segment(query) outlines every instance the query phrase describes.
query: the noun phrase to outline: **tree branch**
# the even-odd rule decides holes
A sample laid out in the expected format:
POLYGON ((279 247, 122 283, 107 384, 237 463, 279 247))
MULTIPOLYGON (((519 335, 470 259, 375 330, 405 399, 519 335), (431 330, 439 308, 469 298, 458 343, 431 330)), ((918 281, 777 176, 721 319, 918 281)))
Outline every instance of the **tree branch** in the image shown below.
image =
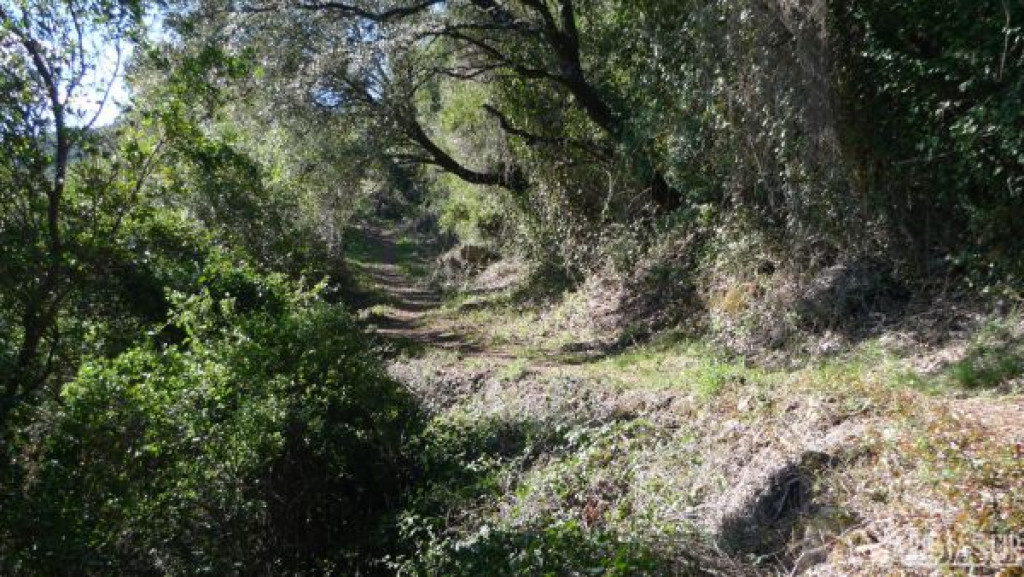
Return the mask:
POLYGON ((483 108, 488 114, 496 119, 503 132, 522 139, 530 146, 550 145, 561 146, 571 146, 584 151, 607 161, 611 156, 611 151, 588 143, 582 142, 566 137, 551 137, 534 134, 514 126, 510 119, 503 113, 489 104, 485 104, 483 108))
MULTIPOLYGON (((425 0, 413 5, 396 7, 379 11, 375 11, 352 3, 331 1, 319 2, 304 2, 291 6, 299 9, 315 11, 321 10, 339 12, 344 16, 360 18, 378 23, 382 23, 414 15, 427 10, 436 5, 442 4, 445 0, 425 0)), ((256 13, 277 12, 290 6, 280 5, 247 6, 243 5, 231 9, 230 12, 247 13, 256 13)))
POLYGON ((403 125, 409 138, 421 147, 432 158, 432 163, 466 182, 479 185, 498 186, 516 192, 522 192, 528 186, 520 171, 515 167, 499 172, 482 172, 471 169, 463 165, 446 152, 429 137, 419 123, 414 120, 407 120, 403 125))

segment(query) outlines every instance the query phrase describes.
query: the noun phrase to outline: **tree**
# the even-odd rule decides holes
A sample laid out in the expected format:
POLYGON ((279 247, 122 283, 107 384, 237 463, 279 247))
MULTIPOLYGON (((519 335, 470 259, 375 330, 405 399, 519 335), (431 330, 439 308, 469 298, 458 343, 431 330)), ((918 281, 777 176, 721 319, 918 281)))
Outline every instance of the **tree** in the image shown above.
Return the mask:
POLYGON ((421 103, 439 82, 487 84, 497 96, 483 108, 493 127, 511 142, 529 147, 583 151, 599 162, 627 164, 660 213, 679 208, 682 196, 672 187, 650 152, 650 143, 630 129, 630 112, 611 84, 591 74, 589 69, 602 55, 588 54, 580 19, 583 13, 600 14, 602 2, 523 0, 499 3, 493 0, 368 2, 306 2, 295 4, 264 2, 226 3, 214 0, 193 14, 218 35, 229 34, 233 41, 255 49, 271 71, 277 66, 290 85, 305 91, 300 95, 340 114, 374 122, 382 129, 381 151, 403 166, 432 166, 472 184, 503 187, 521 195, 530 185, 530 175, 516 154, 507 154, 502 162, 482 163, 452 152, 425 123, 421 103), (537 110, 509 110, 498 102, 501 88, 515 86, 546 93, 560 105, 569 107, 591 126, 577 136, 554 124, 535 131, 524 126, 538 124, 537 110), (211 16, 219 23, 210 27, 211 16))
POLYGON ((18 315, 17 328, 4 326, 8 350, 4 352, 0 420, 21 399, 37 391, 51 374, 60 338, 59 312, 70 291, 65 202, 73 166, 89 153, 89 143, 96 138, 95 125, 115 83, 127 45, 136 39, 142 24, 143 5, 137 0, 6 0, 0 4, 0 88, 5 112, 0 113, 0 139, 5 147, 0 164, 0 234, 15 242, 4 242, 0 257, 9 273, 3 281, 4 314, 18 315), (105 59, 113 55, 112 71, 105 59))

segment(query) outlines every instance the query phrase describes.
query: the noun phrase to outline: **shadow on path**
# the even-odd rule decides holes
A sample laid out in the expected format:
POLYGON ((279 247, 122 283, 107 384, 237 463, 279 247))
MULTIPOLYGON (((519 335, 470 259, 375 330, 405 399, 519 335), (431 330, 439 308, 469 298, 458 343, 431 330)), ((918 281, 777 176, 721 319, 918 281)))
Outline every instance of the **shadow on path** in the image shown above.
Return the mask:
POLYGON ((385 230, 367 227, 357 230, 365 250, 365 262, 352 263, 359 268, 381 296, 378 306, 372 307, 366 317, 369 328, 378 334, 407 348, 432 347, 451 350, 463 353, 476 353, 481 351, 480 347, 465 335, 446 327, 428 323, 427 314, 441 307, 442 301, 440 292, 409 276, 401 266, 399 245, 393 234, 385 230))

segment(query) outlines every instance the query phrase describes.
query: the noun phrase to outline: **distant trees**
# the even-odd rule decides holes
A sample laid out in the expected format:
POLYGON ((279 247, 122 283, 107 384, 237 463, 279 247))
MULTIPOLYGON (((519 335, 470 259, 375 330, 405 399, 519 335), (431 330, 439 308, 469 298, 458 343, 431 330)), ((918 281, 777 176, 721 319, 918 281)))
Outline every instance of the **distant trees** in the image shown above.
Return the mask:
POLYGON ((853 246, 866 253, 892 249, 894 259, 917 266, 972 242, 956 230, 971 227, 985 239, 1002 229, 999 207, 1019 196, 1019 147, 1020 10, 1014 3, 991 0, 963 9, 951 2, 898 2, 881 5, 820 0, 800 6, 785 2, 550 0, 371 1, 282 3, 206 1, 193 15, 198 19, 218 18, 217 34, 259 54, 270 82, 358 127, 382 157, 414 174, 428 167, 472 185, 507 189, 514 209, 537 230, 591 244, 607 224, 702 212, 759 228, 788 259, 820 263, 853 246), (558 231, 551 212, 576 232, 558 231), (924 197, 944 196, 930 211, 924 197), (903 168, 886 172, 891 160, 903 168))

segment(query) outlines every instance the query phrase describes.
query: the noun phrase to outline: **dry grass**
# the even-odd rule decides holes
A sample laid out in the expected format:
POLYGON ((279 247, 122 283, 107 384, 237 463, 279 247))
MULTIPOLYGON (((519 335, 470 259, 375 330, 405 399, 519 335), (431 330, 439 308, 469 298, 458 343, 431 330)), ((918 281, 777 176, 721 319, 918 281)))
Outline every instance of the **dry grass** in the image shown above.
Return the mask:
MULTIPOLYGON (((841 347, 833 354, 786 358, 768 365, 703 342, 668 333, 643 345, 620 349, 607 297, 614 287, 595 284, 550 303, 522 304, 503 283, 503 290, 454 299, 418 317, 418 331, 441 328, 475 347, 431 349, 395 359, 391 371, 419 395, 437 423, 510 432, 527 443, 504 447, 496 458, 469 463, 493 479, 472 500, 452 510, 443 541, 468 548, 493 534, 526 534, 540 527, 576 527, 585 535, 635 543, 670 559, 689 559, 694 550, 727 572, 800 573, 823 575, 937 574, 1012 574, 1024 557, 1024 401, 1012 384, 1020 375, 1017 364, 998 356, 1020 354, 1020 321, 1012 317, 925 347, 918 332, 892 332, 841 347), (810 486, 808 498, 788 505, 794 514, 765 524, 764 548, 729 548, 728 518, 747 519, 771 491, 772 475, 788 467, 810 486), (980 397, 963 380, 965 362, 985 376, 980 397), (944 358, 922 370, 921 357, 944 358)), ((719 309, 726 312, 749 305, 757 287, 744 286, 723 294, 719 309)))
POLYGON ((972 563, 992 568, 1000 562, 996 555, 1022 554, 999 544, 1024 529, 1024 410, 1019 397, 958 399, 906 385, 910 362, 873 341, 840 358, 789 369, 765 369, 697 342, 667 340, 597 359, 567 358, 559 344, 567 339, 550 331, 567 316, 503 308, 474 310, 463 322, 505 335, 500 355, 477 354, 457 358, 439 352, 397 363, 431 375, 434 382, 418 389, 425 398, 449 390, 441 420, 453 411, 482 420, 546 422, 571 439, 507 475, 507 490, 490 498, 474 521, 456 531, 472 531, 472 525, 499 522, 508 527, 523 527, 569 519, 631 541, 658 542, 679 534, 713 541, 724 511, 743 506, 763 485, 764 471, 818 452, 828 455, 828 465, 809 469, 814 478, 813 499, 801 505, 796 522, 786 528, 779 549, 750 557, 737 551, 731 560, 768 573, 794 568, 814 574, 864 574, 943 571, 972 563))

